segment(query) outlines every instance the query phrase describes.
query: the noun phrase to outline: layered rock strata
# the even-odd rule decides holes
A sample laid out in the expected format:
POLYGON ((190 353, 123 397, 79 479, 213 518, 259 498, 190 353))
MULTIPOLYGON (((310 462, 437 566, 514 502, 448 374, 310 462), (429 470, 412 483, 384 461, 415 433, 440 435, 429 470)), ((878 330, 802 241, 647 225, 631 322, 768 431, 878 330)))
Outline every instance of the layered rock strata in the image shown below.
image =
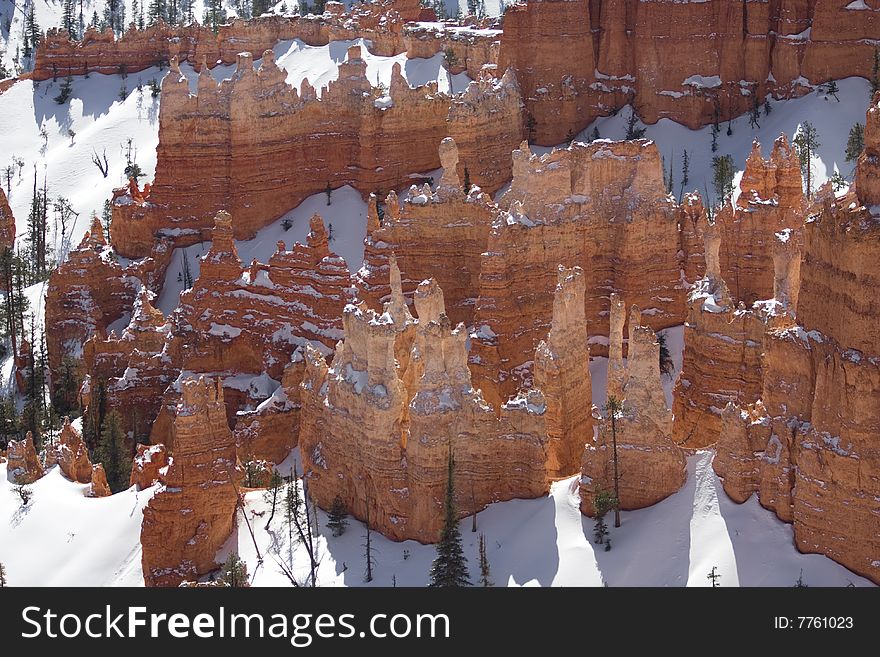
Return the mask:
POLYGON ((169 458, 168 452, 164 445, 149 445, 139 444, 133 461, 130 477, 130 486, 136 486, 139 491, 151 486, 160 479, 168 464, 169 458))
POLYGON ((513 154, 513 181, 499 203, 510 210, 496 213, 482 260, 470 359, 475 385, 496 408, 523 386, 531 385, 534 350, 549 328, 553 299, 548 293, 555 284, 557 264, 583 267, 586 282, 585 309, 588 330, 597 353, 604 353, 609 327, 609 297, 614 291, 644 309, 647 324, 657 330, 683 322, 687 281, 698 278, 700 246, 696 231, 705 212, 697 197, 689 197, 680 205, 665 191, 659 154, 653 142, 641 140, 629 142, 598 141, 588 145, 578 143, 539 157, 532 154, 524 142, 513 154))
POLYGON ((635 106, 642 120, 650 124, 666 117, 693 128, 743 114, 770 96, 777 99, 804 95, 816 84, 855 75, 871 78, 874 44, 880 36, 880 8, 867 3, 838 0, 787 0, 783 2, 731 2, 724 0, 685 3, 678 0, 610 0, 602 3, 583 0, 533 0, 509 7, 505 14, 498 63, 500 70, 513 66, 519 78, 531 127, 531 140, 543 145, 558 144, 582 130, 597 116, 604 116, 628 104, 635 106))
MULTIPOLYGON (((649 327, 641 325, 639 310, 634 307, 629 318, 628 356, 625 368, 617 373, 617 380, 624 383, 618 390, 609 389, 609 401, 613 393, 619 406, 615 409, 607 404, 595 435, 588 439, 583 454, 582 474, 579 484, 582 512, 591 516, 595 511, 594 503, 598 492, 615 490, 615 440, 620 508, 630 510, 646 507, 656 503, 680 489, 686 480, 686 461, 684 452, 673 440, 673 414, 667 407, 659 367, 659 343, 655 332, 649 327)), ((623 322, 619 320, 613 323, 613 332, 609 337, 610 344, 622 343, 623 322)), ((620 309, 611 311, 620 316, 620 309)))
POLYGON ((145 508, 141 532, 142 562, 145 584, 149 586, 176 586, 185 580, 195 579, 216 568, 215 555, 232 532, 239 498, 235 482, 238 477, 235 444, 227 423, 222 387, 219 381, 187 379, 182 386, 182 398, 176 409, 172 425, 174 451, 166 472, 160 472, 160 486, 145 508))
POLYGON ((445 313, 442 292, 434 280, 421 283, 414 295, 417 321, 408 312, 399 285, 394 285, 392 296, 381 316, 363 305, 346 307, 344 318, 345 335, 330 366, 312 348, 306 350, 302 394, 300 448, 312 496, 326 509, 338 494, 354 515, 395 540, 411 538, 424 542, 436 542, 442 522, 440 507, 444 495, 447 460, 453 453, 458 507, 463 515, 482 509, 489 502, 545 494, 551 479, 576 472, 584 435, 591 433, 588 360, 589 354, 583 317, 584 276, 578 269, 560 273, 552 329, 537 358, 547 394, 534 388, 507 402, 498 417, 471 383, 466 350, 467 333, 461 323, 455 328, 445 313))
POLYGON ((251 238, 256 230, 281 216, 311 194, 349 184, 365 193, 401 187, 411 173, 438 168, 437 146, 446 135, 457 139, 462 167, 468 166, 473 182, 490 192, 499 188, 510 176, 508 153, 522 138, 519 90, 513 75, 476 81, 455 98, 437 92, 436 82, 413 90, 395 62, 389 91, 384 95, 371 86, 359 46, 351 46, 346 60, 339 65, 339 77, 318 95, 306 79, 298 91, 286 84, 286 73, 275 64, 273 51, 265 51, 260 68, 255 71, 250 53, 240 53, 236 73, 218 85, 207 71, 199 75, 198 94, 193 96, 174 59, 170 73, 163 80, 156 176, 151 188, 139 198, 128 190, 118 190, 113 201, 113 245, 122 255, 145 256, 157 236, 170 236, 179 246, 205 240, 216 211, 227 210, 235 217, 233 228, 236 239, 251 238), (190 172, 184 182, 177 173, 182 168, 190 172))
POLYGON ((486 251, 489 232, 497 208, 489 196, 473 185, 466 193, 464 187, 465 174, 455 140, 447 136, 440 144, 439 156, 444 172, 435 190, 425 185, 421 187, 413 185, 401 205, 393 190, 386 198, 380 222, 375 196, 370 197, 364 263, 353 279, 359 298, 378 311, 391 292, 389 284, 390 259, 395 257, 404 293, 410 297, 420 282, 433 277, 443 289, 447 314, 452 322, 471 323, 478 294, 482 254, 486 251))

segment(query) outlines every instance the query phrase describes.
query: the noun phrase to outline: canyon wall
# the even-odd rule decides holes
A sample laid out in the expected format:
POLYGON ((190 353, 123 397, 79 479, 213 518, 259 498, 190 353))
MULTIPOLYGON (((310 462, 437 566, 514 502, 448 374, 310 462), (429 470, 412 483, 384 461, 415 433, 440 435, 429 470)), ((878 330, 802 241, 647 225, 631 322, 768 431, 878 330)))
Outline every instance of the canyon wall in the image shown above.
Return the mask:
POLYGON ((780 2, 757 2, 653 0, 531 0, 510 6, 505 14, 498 63, 500 71, 512 66, 517 71, 530 123, 530 140, 543 145, 558 144, 585 128, 594 119, 631 103, 646 124, 666 117, 693 128, 743 114, 767 97, 786 98, 807 94, 811 85, 855 75, 871 78, 876 41, 880 38, 880 5, 842 0, 787 0, 780 2))
POLYGON ((547 292, 553 288, 558 264, 583 267, 586 284, 585 305, 588 332, 598 354, 607 346, 609 297, 614 291, 643 309, 646 323, 656 330, 683 323, 687 282, 698 278, 700 246, 696 231, 699 218, 705 214, 698 197, 689 197, 680 205, 665 191, 659 154, 653 141, 611 142, 601 140, 588 145, 577 143, 543 156, 532 155, 525 142, 513 154, 513 181, 499 203, 510 210, 496 214, 482 259, 470 357, 475 385, 496 408, 521 387, 532 385, 531 366, 536 345, 549 329, 553 299, 547 292))
POLYGON ((444 171, 435 191, 425 187, 412 186, 401 205, 395 192, 391 192, 385 202, 381 223, 378 215, 375 195, 370 197, 364 263, 354 277, 358 298, 377 311, 390 296, 389 273, 389 260, 394 257, 401 276, 401 283, 405 296, 410 297, 421 281, 434 277, 443 290, 447 316, 455 323, 471 324, 478 292, 482 254, 486 251, 489 232, 497 208, 489 196, 473 185, 466 194, 463 185, 464 172, 459 176, 460 157, 456 143, 450 136, 440 143, 439 158, 444 171))
POLYGON ((347 306, 344 316, 344 337, 329 367, 316 351, 308 347, 302 387, 300 447, 311 495, 326 509, 338 494, 352 514, 395 540, 411 538, 424 542, 436 542, 442 523, 441 506, 445 491, 447 461, 454 454, 457 503, 462 516, 480 510, 489 502, 546 494, 552 478, 569 475, 578 469, 585 435, 591 433, 588 360, 589 356, 583 313, 584 275, 579 269, 558 272, 552 327, 536 358, 547 394, 534 388, 509 401, 498 416, 471 384, 464 325, 453 326, 445 311, 442 291, 434 280, 421 282, 413 296, 418 319, 414 320, 406 307, 396 266, 392 264, 392 294, 381 315, 363 306, 347 306))
POLYGON ((509 151, 521 140, 521 103, 515 78, 509 74, 496 81, 481 78, 454 99, 437 92, 435 82, 416 89, 410 88, 396 62, 387 96, 370 85, 359 46, 351 46, 346 60, 339 65, 339 80, 330 82, 319 98, 306 79, 298 92, 285 83, 286 73, 275 65, 273 52, 265 51, 259 70, 254 71, 250 54, 240 53, 236 72, 218 85, 205 70, 200 74, 197 95, 190 95, 188 83, 173 60, 170 73, 163 79, 156 177, 149 190, 142 192, 118 190, 113 203, 112 245, 123 255, 138 256, 147 253, 157 236, 169 236, 178 246, 203 241, 217 211, 228 210, 234 217, 233 231, 237 239, 248 238, 312 194, 349 184, 367 193, 402 186, 411 173, 438 168, 437 146, 449 134, 457 140, 463 166, 468 166, 473 182, 491 193, 509 179, 509 151), (184 179, 177 172, 188 171, 184 179))
POLYGON ((728 407, 722 415, 724 434, 719 438, 715 469, 724 479, 725 491, 738 502, 757 492, 761 503, 793 526, 797 549, 826 555, 880 584, 880 561, 876 560, 880 534, 880 452, 876 438, 880 429, 880 320, 872 292, 880 282, 875 264, 880 256, 880 219, 875 215, 880 175, 880 96, 876 95, 867 114, 864 154, 859 159, 855 185, 838 196, 828 183, 817 193, 804 225, 799 271, 783 262, 777 269, 776 302, 796 306, 785 323, 770 327, 763 337, 763 384, 760 403, 728 407), (799 285, 786 284, 786 276, 799 275, 799 285))

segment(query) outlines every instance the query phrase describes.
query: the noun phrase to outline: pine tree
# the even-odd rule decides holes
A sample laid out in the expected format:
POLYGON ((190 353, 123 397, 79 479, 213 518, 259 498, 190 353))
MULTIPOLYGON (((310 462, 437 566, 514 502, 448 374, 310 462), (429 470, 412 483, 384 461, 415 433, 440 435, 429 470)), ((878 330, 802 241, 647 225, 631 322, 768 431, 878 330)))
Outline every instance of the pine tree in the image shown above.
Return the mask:
POLYGON ((252 5, 252 14, 254 17, 258 17, 265 13, 269 11, 270 7, 269 0, 253 0, 252 5))
POLYGON ((331 205, 331 198, 333 189, 329 181, 328 181, 325 189, 325 193, 327 198, 326 205, 329 206, 331 205))
POLYGON ((0 562, 0 588, 7 587, 7 576, 5 566, 0 562))
POLYGON ((332 530, 332 534, 336 537, 341 536, 345 532, 348 523, 347 518, 347 510, 341 496, 337 495, 334 499, 328 515, 328 521, 326 526, 332 530))
POLYGON ((837 95, 839 88, 835 80, 833 79, 824 84, 824 92, 826 95, 826 101, 828 96, 834 97, 837 102, 841 102, 837 95))
POLYGON ((674 364, 668 348, 665 334, 661 332, 657 332, 657 337, 659 345, 659 365, 661 374, 671 375, 674 370, 674 364))
POLYGON ((801 569, 800 572, 799 577, 794 585, 794 588, 807 588, 810 586, 804 582, 803 577, 803 569, 801 569))
POLYGON ((752 90, 750 115, 749 122, 750 120, 750 125, 753 129, 755 128, 760 129, 760 125, 758 121, 760 117, 760 110, 755 89, 752 90))
POLYGON ((610 540, 607 538, 609 531, 604 519, 607 513, 611 510, 617 507, 616 497, 611 491, 605 490, 598 490, 595 496, 594 504, 595 514, 594 537, 594 542, 606 546, 606 551, 610 549, 610 540))
POLYGON ((809 121, 805 121, 799 128, 793 140, 793 145, 797 153, 800 164, 802 174, 805 180, 805 188, 808 200, 812 193, 812 159, 815 152, 821 144, 818 139, 818 131, 809 121))
POLYGON ((611 394, 607 399, 604 408, 607 418, 611 419, 613 468, 615 511, 615 527, 620 527, 621 523, 620 519, 619 498, 619 464, 617 444, 617 420, 622 417, 624 410, 623 401, 611 394))
POLYGON ((491 580, 490 565, 487 557, 486 546, 486 541, 485 534, 481 533, 479 540, 479 547, 480 583, 484 587, 490 587, 494 585, 491 580))
POLYGON ((447 469, 447 485, 444 506, 444 524, 436 547, 437 555, 432 564, 430 574, 432 587, 461 587, 470 585, 467 563, 464 556, 455 501, 454 474, 454 458, 450 448, 447 469))
POLYGON ((673 166, 674 158, 674 154, 670 159, 669 167, 668 172, 668 177, 666 183, 666 189, 667 193, 672 194, 674 186, 673 166))
POLYGON ((594 126, 594 127, 590 134, 590 141, 594 141, 599 139, 600 138, 600 134, 597 126, 594 126))
POLYGON ((463 189, 466 196, 470 192, 471 186, 471 181, 468 167, 464 167, 464 182, 463 189))
POLYGON ((62 13, 62 26, 68 33, 73 41, 79 39, 77 32, 76 0, 63 0, 62 13))
POLYGON ((646 132, 646 128, 642 126, 636 126, 638 118, 634 108, 631 108, 630 116, 627 123, 625 139, 630 140, 640 139, 644 137, 646 132))
POLYGON ((104 420, 94 460, 103 464, 109 487, 114 493, 127 488, 132 459, 125 435, 122 429, 122 419, 117 411, 111 411, 104 420))
POLYGON ((264 494, 264 500, 271 505, 270 515, 265 526, 268 531, 275 514, 277 505, 283 485, 283 479, 279 473, 273 469, 267 484, 267 488, 264 494))
POLYGON ((714 157, 712 162, 713 170, 713 182, 715 189, 717 198, 720 203, 724 203, 729 197, 733 190, 733 180, 735 173, 732 157, 728 155, 714 157))
POLYGON ((219 26, 226 22, 226 12, 222 5, 222 0, 206 0, 204 4, 205 9, 204 16, 204 22, 216 35, 219 30, 219 26))
POLYGON ((373 554, 371 535, 371 525, 369 512, 370 506, 370 499, 368 495, 365 505, 366 514, 365 521, 365 527, 366 531, 363 545, 364 549, 365 565, 364 582, 370 582, 373 580, 373 569, 375 565, 375 560, 373 554))
POLYGON ((39 25, 36 20, 35 13, 35 3, 31 2, 25 19, 24 30, 24 53, 25 58, 30 58, 38 46, 42 37, 42 33, 39 25))
POLYGON ((684 188, 689 184, 689 158, 687 150, 683 150, 682 167, 682 174, 680 191, 679 198, 683 195, 684 188))
POLYGON ((860 123, 856 123, 852 127, 849 133, 846 147, 845 158, 847 162, 855 162, 861 154, 864 148, 864 125, 860 123))
POLYGON ((229 587, 236 588, 247 587, 248 583, 247 570, 246 565, 235 552, 229 554, 222 567, 219 581, 229 587))
POLYGON ((717 152, 718 146, 717 140, 720 129, 717 123, 714 123, 711 129, 712 140, 711 149, 712 152, 717 152))

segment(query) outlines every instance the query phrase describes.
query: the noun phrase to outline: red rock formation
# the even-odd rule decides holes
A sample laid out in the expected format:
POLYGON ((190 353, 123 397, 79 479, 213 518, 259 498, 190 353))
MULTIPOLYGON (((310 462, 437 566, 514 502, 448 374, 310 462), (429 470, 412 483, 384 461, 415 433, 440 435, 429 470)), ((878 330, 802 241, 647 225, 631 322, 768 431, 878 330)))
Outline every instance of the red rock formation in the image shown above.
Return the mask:
POLYGON ((10 440, 7 445, 7 475, 10 481, 17 484, 28 484, 42 477, 44 473, 42 465, 37 455, 34 445, 32 433, 28 430, 25 439, 18 441, 10 440))
POLYGON ((166 473, 160 476, 161 486, 145 508, 141 535, 143 572, 146 586, 175 586, 188 579, 194 579, 216 568, 215 555, 232 531, 239 497, 234 483, 238 476, 234 441, 227 424, 221 382, 187 379, 182 386, 182 398, 172 423, 174 452, 166 473))
POLYGON ((786 136, 782 135, 775 140, 770 159, 762 159, 760 144, 756 141, 747 160, 736 205, 725 204, 715 217, 723 247, 721 251, 721 275, 727 283, 734 299, 750 306, 757 300, 771 298, 773 294, 773 251, 777 233, 787 230, 793 231, 793 239, 798 242, 803 221, 805 199, 802 189, 802 181, 797 153, 789 145, 786 136))
POLYGON ((640 325, 640 313, 634 307, 629 322, 628 358, 626 366, 625 385, 618 400, 622 405, 622 411, 613 419, 606 415, 592 440, 588 439, 583 455, 583 465, 580 483, 581 511, 589 516, 594 512, 595 497, 601 490, 614 491, 614 441, 616 433, 620 509, 637 509, 655 504, 680 489, 686 479, 686 461, 684 453, 675 443, 672 436, 673 415, 666 405, 659 366, 659 343, 653 329, 640 325))
POLYGON ((445 172, 435 191, 414 185, 400 207, 394 191, 386 199, 383 220, 380 226, 375 197, 371 196, 363 267, 353 276, 359 298, 376 310, 381 309, 383 300, 389 299, 389 259, 395 255, 404 293, 409 297, 421 281, 434 277, 444 291, 447 314, 452 322, 471 323, 478 293, 482 253, 486 251, 488 236, 496 207, 488 195, 473 186, 466 195, 462 185, 463 171, 459 172, 461 162, 455 141, 447 137, 440 144, 440 160, 445 172))
POLYGON ((551 479, 575 471, 584 435, 590 433, 588 351, 582 312, 583 276, 579 271, 564 271, 560 277, 551 335, 539 348, 540 372, 549 394, 533 389, 507 402, 498 417, 471 385, 465 346, 467 337, 462 324, 454 328, 445 313, 442 292, 434 281, 424 281, 413 296, 419 319, 415 323, 406 308, 399 285, 394 283, 392 297, 381 315, 362 307, 348 306, 344 316, 345 336, 329 368, 313 349, 307 349, 302 389, 300 448, 311 494, 325 508, 340 494, 351 512, 394 540, 413 538, 423 542, 435 542, 441 525, 446 466, 450 449, 455 455, 459 509, 463 515, 494 501, 545 494, 551 479))
POLYGON ((151 486, 160 479, 168 463, 168 453, 164 445, 149 445, 138 444, 137 452, 132 462, 132 467, 130 477, 130 486, 136 486, 139 491, 151 486))
POLYGON ((541 157, 530 154, 526 143, 513 153, 514 175, 510 188, 500 202, 511 209, 496 216, 482 262, 470 361, 476 385, 496 408, 522 385, 530 386, 533 351, 549 327, 552 302, 549 292, 555 286, 557 265, 582 266, 586 280, 586 315, 592 343, 600 349, 608 334, 609 294, 615 291, 646 310, 646 320, 655 330, 682 323, 687 276, 697 277, 693 255, 701 252, 696 239, 694 218, 704 215, 702 205, 690 198, 680 207, 664 189, 659 155, 652 141, 629 142, 595 142, 589 146, 578 143, 541 157))
POLYGON ((15 220, 5 192, 0 186, 0 249, 5 248, 11 248, 14 244, 16 231, 15 220))
POLYGON ((301 348, 294 351, 291 362, 285 367, 281 380, 281 384, 269 398, 259 404, 254 410, 238 412, 234 433, 238 453, 243 460, 247 457, 275 464, 280 463, 286 459, 292 449, 297 446, 300 424, 300 390, 304 369, 304 362, 301 348))
MULTIPOLYGON (((105 334, 110 324, 120 319, 131 308, 140 287, 156 288, 161 285, 171 254, 167 241, 162 240, 150 245, 150 257, 123 267, 113 258, 99 219, 95 218, 79 247, 70 252, 68 259, 51 273, 46 296, 46 343, 50 368, 52 372, 53 395, 65 395, 69 392, 56 390, 59 370, 64 359, 68 358, 71 367, 77 371, 85 344, 92 335, 105 334)), ((68 405, 75 400, 66 399, 68 405)))
POLYGON ((505 15, 498 62, 501 71, 510 65, 517 70, 528 114, 533 119, 531 140, 543 145, 558 144, 587 126, 596 116, 603 116, 630 102, 648 124, 667 117, 693 128, 711 123, 717 114, 722 120, 750 111, 754 97, 761 104, 769 93, 778 98, 802 95, 814 84, 855 75, 870 78, 874 43, 880 36, 880 15, 876 9, 837 0, 762 2, 651 0, 534 0, 509 7, 505 15))
POLYGON ((61 470, 66 477, 78 483, 90 483, 92 479, 92 464, 89 458, 88 450, 79 432, 70 424, 69 419, 65 417, 61 431, 51 459, 58 464, 61 470))
POLYGON ((92 466, 92 470, 90 476, 90 485, 87 494, 90 497, 106 497, 112 494, 107 481, 105 472, 102 464, 99 463, 92 466))
POLYGON ((796 307, 796 325, 789 311, 787 323, 771 327, 764 336, 762 403, 766 411, 739 413, 735 407, 725 413, 727 433, 719 442, 716 469, 724 479, 725 490, 739 502, 757 490, 760 503, 793 525, 796 544, 800 551, 822 553, 880 584, 880 562, 876 559, 880 533, 876 502, 880 497, 880 457, 875 443, 880 424, 880 331, 870 291, 880 283, 875 264, 880 254, 880 220, 875 214, 877 163, 872 154, 880 151, 880 133, 876 128, 880 97, 875 96, 867 121, 865 154, 859 160, 855 187, 837 197, 829 184, 819 191, 805 223, 801 266, 783 262, 776 270, 777 290, 796 307), (800 274, 800 287, 785 279, 800 274))
POLYGON ((393 105, 376 104, 359 46, 351 46, 337 81, 331 82, 319 99, 306 80, 298 92, 286 84, 286 73, 276 66, 272 52, 265 52, 260 70, 253 71, 251 55, 242 52, 233 78, 217 85, 206 71, 200 76, 198 96, 190 96, 188 83, 174 63, 163 83, 157 170, 154 184, 142 204, 124 190, 115 194, 112 243, 120 253, 131 256, 147 254, 157 235, 172 236, 179 246, 205 240, 216 211, 227 210, 235 217, 233 228, 236 239, 248 238, 311 194, 348 184, 366 192, 397 187, 406 182, 411 172, 437 168, 436 146, 449 134, 458 140, 462 162, 470 169, 473 182, 492 192, 509 179, 508 154, 521 137, 519 89, 511 75, 498 82, 479 80, 453 100, 437 91, 434 83, 412 90, 395 63, 389 93, 393 105), (184 181, 178 174, 181 169, 190 172, 184 181))

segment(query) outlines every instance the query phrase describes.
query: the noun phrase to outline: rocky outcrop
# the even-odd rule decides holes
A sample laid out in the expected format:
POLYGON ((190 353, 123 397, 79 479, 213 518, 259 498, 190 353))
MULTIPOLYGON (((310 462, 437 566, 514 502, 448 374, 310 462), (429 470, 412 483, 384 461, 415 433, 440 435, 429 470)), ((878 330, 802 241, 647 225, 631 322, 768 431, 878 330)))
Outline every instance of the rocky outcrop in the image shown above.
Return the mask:
POLYGON ((16 232, 15 220, 5 192, 0 186, 0 249, 7 248, 11 248, 14 244, 16 232))
POLYGON ((166 240, 159 240, 148 248, 151 256, 123 267, 117 262, 107 242, 99 219, 94 218, 91 227, 77 248, 70 252, 68 259, 52 272, 48 284, 45 307, 46 340, 53 395, 71 406, 75 404, 75 389, 59 389, 58 382, 67 378, 58 376, 63 361, 67 360, 65 366, 72 370, 74 379, 82 378, 86 373, 82 371, 80 365, 85 343, 94 335, 105 335, 110 325, 119 320, 130 310, 141 288, 157 289, 162 283, 172 252, 166 240))
POLYGON ((472 323, 476 297, 479 292, 479 280, 482 254, 486 251, 489 232, 497 208, 489 196, 474 186, 464 192, 464 179, 470 176, 470 169, 463 167, 455 140, 447 136, 440 144, 439 156, 444 172, 435 191, 428 186, 412 186, 401 204, 393 191, 387 197, 380 222, 375 196, 370 197, 364 263, 353 279, 360 299, 376 310, 382 309, 382 302, 390 298, 389 261, 395 257, 400 273, 403 292, 410 297, 420 282, 433 277, 443 289, 447 314, 452 322, 472 323))
POLYGON ((604 116, 629 103, 636 108, 643 122, 652 123, 667 117, 693 128, 745 113, 768 97, 787 98, 810 92, 811 85, 855 75, 870 78, 875 41, 880 37, 880 9, 868 3, 838 0, 762 2, 651 0, 608 0, 602 3, 585 0, 531 0, 509 7, 505 13, 498 62, 501 71, 510 65, 517 71, 532 129, 530 140, 543 145, 558 144, 582 130, 597 116, 604 116))
POLYGON ((15 484, 28 484, 42 477, 44 473, 43 468, 35 449, 32 434, 29 430, 23 440, 10 440, 7 445, 6 457, 7 461, 7 478, 15 484))
POLYGON ((277 464, 284 461, 297 444, 300 426, 300 387, 304 371, 304 361, 301 348, 297 348, 294 352, 290 363, 285 367, 280 386, 271 395, 252 410, 238 412, 234 432, 237 451, 242 459, 262 460, 272 464, 277 464))
POLYGON ((576 270, 561 273, 551 332, 538 357, 548 395, 534 388, 506 402, 499 417, 471 384, 466 349, 467 334, 462 323, 455 328, 445 313, 442 291, 435 281, 424 281, 413 294, 418 320, 411 318, 398 283, 392 283, 392 296, 381 315, 361 305, 345 308, 344 335, 330 367, 313 348, 306 351, 302 393, 300 448, 311 495, 326 509, 338 494, 352 513, 394 540, 412 538, 424 542, 436 542, 442 522, 440 507, 444 495, 447 460, 454 453, 458 508, 463 515, 480 509, 490 502, 545 494, 551 479, 575 472, 584 434, 590 434, 588 352, 582 312, 583 274, 576 270))
POLYGON ((174 451, 166 473, 160 473, 160 487, 145 508, 141 536, 143 572, 146 586, 178 586, 183 580, 194 579, 216 568, 215 555, 232 531, 239 498, 235 482, 238 476, 234 439, 227 425, 222 386, 219 381, 186 379, 182 386, 182 398, 176 409, 172 425, 174 451))
POLYGON ((130 486, 136 486, 139 491, 151 486, 160 479, 168 464, 169 457, 165 445, 149 445, 139 444, 133 461, 130 477, 130 486))
POLYGON ((86 494, 89 497, 103 497, 110 496, 112 493, 106 478, 106 474, 102 464, 99 463, 92 466, 92 470, 90 476, 90 485, 86 494))
POLYGON ((703 228, 706 275, 696 282, 689 295, 682 372, 676 386, 675 407, 675 441, 686 447, 701 447, 715 443, 722 431, 724 409, 732 402, 739 410, 760 399, 764 378, 763 368, 764 336, 769 329, 789 325, 798 301, 801 229, 805 208, 796 156, 783 136, 775 141, 771 159, 763 160, 757 141, 748 159, 735 208, 728 204, 716 216, 715 222, 703 228), (735 290, 747 299, 737 299, 735 290))
POLYGON ((66 477, 77 483, 90 483, 92 479, 92 466, 87 448, 80 433, 70 424, 69 419, 65 417, 58 439, 58 444, 53 448, 54 454, 47 456, 47 466, 49 458, 58 464, 61 470, 66 477))
MULTIPOLYGON (((802 257, 798 268, 791 258, 776 268, 778 294, 796 304, 796 324, 790 311, 787 322, 769 328, 764 337, 762 402, 743 411, 733 407, 724 412, 726 434, 719 441, 715 466, 730 497, 741 502, 757 491, 760 503, 793 525, 796 545, 800 551, 824 554, 880 584, 880 563, 876 558, 880 535, 877 502, 880 497, 880 456, 875 439, 880 429, 880 338, 878 313, 870 292, 880 283, 874 263, 880 255, 880 219, 874 213, 876 154, 880 137, 875 125, 866 130, 866 150, 858 164, 855 187, 838 196, 828 184, 819 190, 804 226, 802 257), (799 268, 800 287, 785 283, 785 272, 793 273, 799 268)), ((880 97, 875 96, 866 123, 876 122, 880 97)))
POLYGON ((160 20, 139 31, 132 23, 126 33, 116 38, 110 28, 100 31, 92 27, 86 28, 82 41, 71 40, 67 31, 56 28, 49 29, 37 48, 32 78, 38 81, 69 75, 132 73, 156 66, 162 67, 175 57, 182 61, 187 60, 196 67, 234 63, 241 51, 261 52, 274 47, 280 42, 297 39, 311 46, 327 45, 330 41, 365 39, 376 55, 395 56, 407 49, 402 33, 405 21, 420 20, 421 9, 412 6, 412 0, 387 1, 356 4, 349 13, 332 6, 320 16, 265 16, 247 20, 237 18, 219 27, 216 36, 209 27, 196 23, 171 26, 160 20))
POLYGON ((519 89, 513 76, 475 81, 455 99, 437 92, 436 82, 413 90, 395 62, 387 95, 372 87, 359 46, 351 46, 346 60, 339 65, 339 76, 318 96, 306 79, 298 91, 286 84, 286 72, 277 67, 272 51, 264 52, 260 69, 255 71, 250 53, 240 53, 235 74, 218 85, 207 71, 200 74, 197 96, 190 95, 188 82, 173 59, 170 73, 163 79, 156 177, 148 192, 137 194, 121 189, 114 196, 112 245, 125 256, 146 255, 157 236, 167 235, 180 246, 206 240, 216 212, 227 209, 234 218, 233 229, 236 239, 248 238, 312 194, 349 184, 365 193, 401 187, 411 173, 438 168, 437 145, 449 134, 457 140, 463 166, 469 166, 473 182, 491 193, 509 179, 508 154, 521 138, 519 89), (180 170, 189 171, 185 181, 179 177, 180 170))
POLYGON ((657 330, 683 322, 687 281, 699 277, 695 256, 701 252, 696 233, 697 219, 706 215, 697 197, 688 197, 680 206, 664 189, 659 153, 652 141, 610 142, 601 140, 588 145, 577 143, 540 157, 532 154, 524 142, 513 154, 513 178, 510 188, 499 203, 510 210, 496 214, 482 261, 470 360, 475 385, 496 408, 520 387, 531 385, 534 349, 549 329, 557 265, 583 267, 586 286, 585 311, 591 342, 598 353, 604 352, 609 328, 609 296, 613 291, 644 309, 647 324, 657 330))
POLYGON ((799 244, 805 208, 805 199, 802 189, 802 180, 797 153, 790 146, 785 136, 781 135, 774 143, 770 158, 762 158, 760 145, 756 140, 746 163, 736 204, 725 203, 714 219, 724 248, 720 251, 721 273, 734 299, 744 302, 748 308, 757 300, 772 298, 774 278, 774 246, 777 241, 776 235, 783 231, 789 231, 794 242, 799 244))
MULTIPOLYGON (((619 491, 620 509, 637 509, 655 504, 680 489, 686 480, 686 461, 684 452, 674 443, 672 433, 673 415, 666 405, 659 366, 659 342, 651 327, 641 326, 639 309, 633 308, 629 321, 628 356, 626 366, 625 385, 617 398, 618 406, 614 410, 607 404, 597 432, 587 443, 583 455, 582 475, 580 479, 581 511, 588 515, 593 514, 596 495, 601 491, 615 491, 615 440, 619 491)), ((610 342, 621 341, 621 336, 610 336, 610 342)), ((622 331, 622 324, 617 322, 615 328, 622 331)))

